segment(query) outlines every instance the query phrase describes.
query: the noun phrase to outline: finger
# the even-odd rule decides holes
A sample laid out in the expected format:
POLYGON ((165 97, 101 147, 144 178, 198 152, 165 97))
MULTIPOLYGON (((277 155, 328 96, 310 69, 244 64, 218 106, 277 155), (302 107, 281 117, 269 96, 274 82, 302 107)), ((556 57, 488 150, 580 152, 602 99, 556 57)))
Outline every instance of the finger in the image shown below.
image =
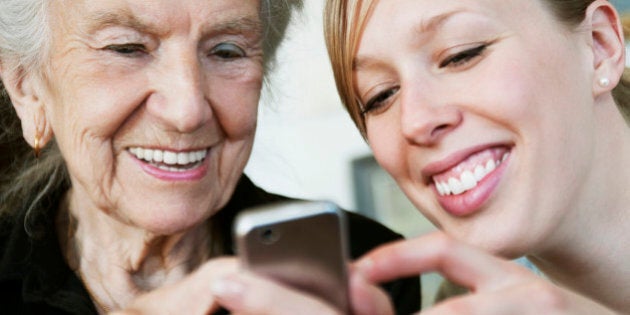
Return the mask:
POLYGON ((367 282, 362 275, 357 274, 351 278, 350 286, 352 310, 352 314, 357 315, 389 315, 394 313, 390 298, 381 288, 367 282))
MULTIPOLYGON (((459 314, 482 315, 503 315, 508 314, 512 315, 527 314, 583 314, 582 312, 570 311, 568 307, 571 305, 571 298, 572 294, 542 279, 520 284, 502 289, 498 291, 470 294, 445 300, 434 307, 422 313, 422 315, 436 315, 459 314)), ((605 313, 594 313, 586 312, 585 314, 607 314, 605 313)))
POLYGON ((449 315, 453 314, 464 315, 518 315, 557 314, 576 315, 581 314, 588 315, 592 314, 607 315, 612 315, 616 313, 595 302, 564 288, 559 287, 543 279, 537 278, 532 281, 522 283, 496 291, 488 291, 480 293, 466 295, 449 299, 422 313, 422 315, 449 315))
POLYGON ((469 294, 452 298, 444 301, 438 304, 432 308, 421 313, 423 315, 451 315, 455 314, 460 315, 500 315, 539 314, 546 314, 544 313, 530 313, 525 304, 527 300, 521 295, 515 300, 509 297, 506 290, 489 293, 469 294))
POLYGON ((212 292, 219 303, 233 313, 242 314, 275 314, 279 315, 302 314, 341 314, 341 312, 318 298, 311 296, 278 283, 249 272, 240 271, 225 276, 217 280, 212 287, 212 292))
POLYGON ((381 282, 433 271, 437 271, 447 278, 459 284, 474 290, 490 290, 516 283, 524 278, 536 277, 525 269, 515 264, 488 254, 482 250, 463 243, 452 238, 441 232, 437 232, 425 236, 409 240, 400 241, 382 246, 370 252, 355 263, 354 270, 364 274, 368 281, 381 282))

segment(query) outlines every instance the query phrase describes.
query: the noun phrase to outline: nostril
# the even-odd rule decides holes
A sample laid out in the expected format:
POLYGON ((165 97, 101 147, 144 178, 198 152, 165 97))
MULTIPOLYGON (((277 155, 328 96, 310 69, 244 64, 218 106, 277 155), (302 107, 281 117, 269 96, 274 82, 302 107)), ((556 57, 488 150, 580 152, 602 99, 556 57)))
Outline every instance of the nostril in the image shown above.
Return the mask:
POLYGON ((449 126, 448 124, 442 124, 437 126, 432 130, 431 135, 433 137, 437 137, 441 134, 447 130, 448 130, 449 126))

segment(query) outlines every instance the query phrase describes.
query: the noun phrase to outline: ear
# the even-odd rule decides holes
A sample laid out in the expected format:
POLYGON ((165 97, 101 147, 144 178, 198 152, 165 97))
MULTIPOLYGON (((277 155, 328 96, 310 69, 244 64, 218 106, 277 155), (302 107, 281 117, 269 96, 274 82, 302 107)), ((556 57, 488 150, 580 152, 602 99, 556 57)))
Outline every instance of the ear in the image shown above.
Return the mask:
POLYGON ((39 147, 42 148, 52 139, 53 133, 47 119, 42 96, 43 96, 41 77, 35 74, 25 73, 21 68, 10 71, 3 71, 1 63, 0 70, 1 78, 15 110, 21 122, 22 129, 24 138, 31 147, 35 147, 36 138, 39 138, 39 147))
POLYGON ((597 0, 590 5, 587 10, 584 22, 591 29, 594 73, 593 84, 593 93, 596 96, 609 92, 618 84, 625 68, 625 46, 623 30, 616 10, 608 0, 597 0))

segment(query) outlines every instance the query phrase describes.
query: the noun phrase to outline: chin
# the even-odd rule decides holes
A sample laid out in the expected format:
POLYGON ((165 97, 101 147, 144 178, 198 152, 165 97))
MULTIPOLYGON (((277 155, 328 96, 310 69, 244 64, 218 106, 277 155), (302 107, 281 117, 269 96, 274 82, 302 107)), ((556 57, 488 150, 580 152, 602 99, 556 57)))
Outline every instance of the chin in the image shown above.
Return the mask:
MULTIPOLYGON (((519 234, 518 229, 511 228, 505 224, 502 228, 497 230, 489 227, 466 230, 459 227, 455 232, 447 232, 447 233, 464 242, 481 248, 486 251, 494 255, 509 259, 514 259, 528 254, 529 250, 527 235, 524 236, 519 234)), ((493 224, 494 228, 500 225, 493 224)))
POLYGON ((131 218, 131 225, 147 231, 153 234, 162 235, 172 235, 187 231, 205 223, 210 216, 207 212, 202 213, 183 208, 177 209, 170 208, 172 209, 160 209, 152 211, 148 214, 144 215, 139 215, 134 218, 131 218))

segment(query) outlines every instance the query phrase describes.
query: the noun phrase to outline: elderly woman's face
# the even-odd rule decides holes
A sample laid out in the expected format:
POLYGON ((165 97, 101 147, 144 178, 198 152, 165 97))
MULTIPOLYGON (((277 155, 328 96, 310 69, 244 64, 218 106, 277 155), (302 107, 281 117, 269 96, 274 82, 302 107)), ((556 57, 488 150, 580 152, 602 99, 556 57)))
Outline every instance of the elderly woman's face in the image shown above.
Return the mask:
POLYGON ((73 184, 72 203, 79 208, 96 206, 125 222, 160 233, 172 233, 199 223, 220 209, 230 197, 250 154, 256 125, 256 116, 263 71, 261 39, 262 34, 258 0, 149 0, 68 0, 51 2, 53 41, 46 104, 46 112, 63 155, 68 165, 73 184))

